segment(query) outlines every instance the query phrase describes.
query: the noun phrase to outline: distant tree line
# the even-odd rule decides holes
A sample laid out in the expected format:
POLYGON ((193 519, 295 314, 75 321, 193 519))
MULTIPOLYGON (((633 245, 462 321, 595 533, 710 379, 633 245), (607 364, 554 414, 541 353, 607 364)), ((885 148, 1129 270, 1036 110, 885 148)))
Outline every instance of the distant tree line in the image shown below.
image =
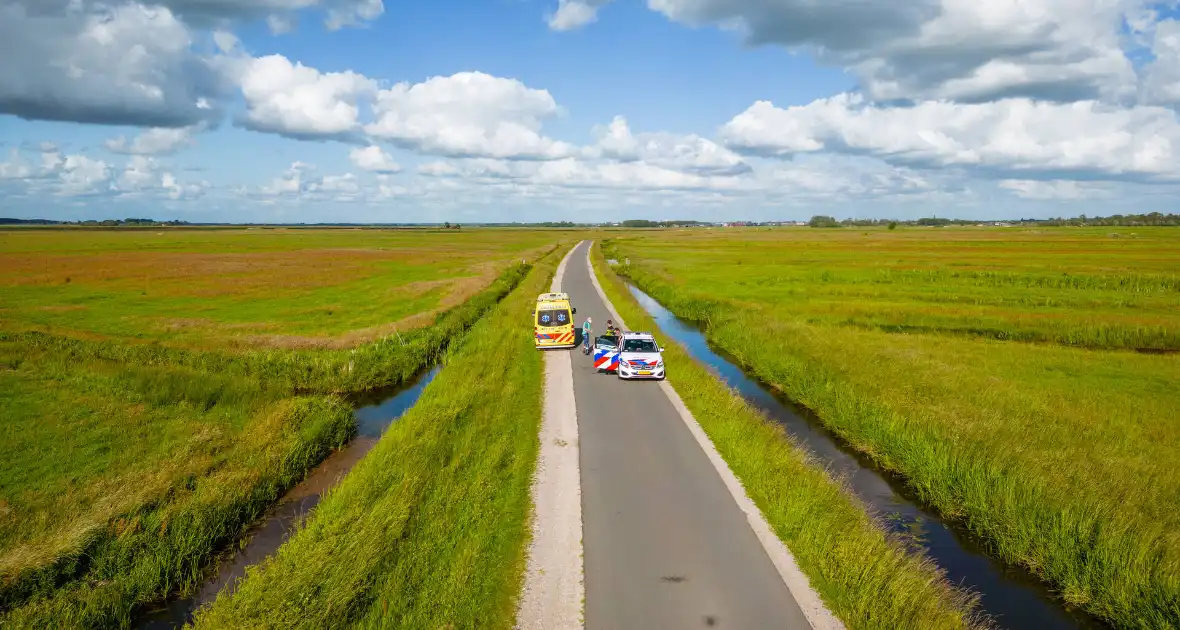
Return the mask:
POLYGON ((71 225, 112 227, 117 226, 168 226, 193 225, 188 222, 176 220, 170 221, 159 221, 151 219, 135 218, 74 221, 61 221, 42 219, 28 219, 0 218, 0 225, 71 225))
MULTIPOLYGON (((1084 214, 1074 218, 992 220, 956 219, 936 217, 925 217, 914 220, 882 219, 859 219, 847 218, 840 220, 828 215, 815 215, 806 223, 812 228, 866 227, 886 226, 891 230, 900 225, 934 227, 954 225, 994 225, 1089 226, 1180 226, 1180 214, 1152 212, 1145 214, 1112 215, 1107 217, 1088 217, 1084 214)), ((61 221, 45 219, 0 218, 0 225, 128 227, 184 226, 221 227, 247 226, 263 228, 276 227, 330 227, 385 228, 396 227, 411 228, 434 227, 438 225, 403 223, 353 223, 239 224, 195 223, 177 220, 165 221, 143 218, 72 221, 61 221)), ((691 220, 673 220, 659 221, 633 219, 622 221, 621 227, 638 228, 701 227, 721 224, 691 220)), ((575 228, 593 225, 608 226, 612 223, 582 224, 566 221, 547 221, 549 222, 480 223, 475 225, 490 227, 530 227, 575 228)), ((773 226, 796 224, 791 221, 773 221, 767 222, 737 221, 726 224, 734 226, 773 226)), ((447 222, 442 225, 443 229, 461 229, 459 224, 447 222)))
POLYGON ((652 228, 675 227, 690 227, 702 225, 706 225, 705 222, 690 220, 681 220, 659 221, 643 220, 633 219, 623 221, 621 226, 631 228, 652 228))
POLYGON ((824 228, 888 226, 890 230, 900 225, 939 227, 954 225, 992 225, 997 224, 1053 226, 1180 226, 1180 214, 1152 212, 1147 214, 1114 215, 1107 217, 1088 217, 1084 214, 1074 218, 995 220, 956 219, 933 217, 926 217, 908 221, 892 219, 848 219, 838 220, 831 216, 821 215, 813 216, 808 223, 809 227, 824 228))
POLYGON ((814 215, 807 224, 811 227, 818 228, 836 228, 841 227, 841 223, 833 217, 825 215, 814 215))
POLYGON ((1056 218, 1040 220, 1028 220, 1022 219, 1016 223, 1033 223, 1050 226, 1180 226, 1180 214, 1152 212, 1147 214, 1112 215, 1108 217, 1089 217, 1082 215, 1075 218, 1056 218))

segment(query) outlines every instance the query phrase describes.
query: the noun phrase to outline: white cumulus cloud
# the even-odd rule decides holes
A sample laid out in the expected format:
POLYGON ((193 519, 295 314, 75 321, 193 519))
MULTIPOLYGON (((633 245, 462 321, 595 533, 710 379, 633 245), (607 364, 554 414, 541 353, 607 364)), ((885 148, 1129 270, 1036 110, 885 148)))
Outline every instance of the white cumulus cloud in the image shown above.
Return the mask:
POLYGON ((598 9, 610 2, 610 0, 560 0, 557 9, 548 19, 548 26, 554 31, 565 31, 578 29, 596 21, 598 9))
POLYGON ((882 107, 868 104, 858 95, 844 95, 781 109, 766 101, 758 102, 723 126, 720 134, 729 148, 752 154, 785 157, 798 153, 826 151, 871 155, 896 163, 934 168, 959 167, 1026 178, 1116 178, 1159 180, 1180 180, 1180 124, 1172 110, 1156 107, 1115 108, 1091 101, 1063 104, 1017 99, 978 104, 959 104, 943 101, 926 101, 911 107, 882 107))
POLYGON ((103 144, 107 149, 115 153, 138 155, 168 155, 192 144, 192 136, 197 126, 176 128, 150 128, 142 132, 133 139, 129 141, 123 136, 108 140, 103 144))
POLYGON ((274 133, 300 139, 347 139, 361 128, 359 100, 376 93, 377 85, 372 79, 350 71, 324 73, 298 62, 294 63, 282 55, 269 55, 246 60, 241 71, 240 86, 247 108, 243 123, 248 129, 274 133))
POLYGON ((175 200, 197 198, 203 195, 209 186, 207 182, 186 183, 182 182, 153 158, 141 155, 134 155, 129 159, 122 172, 114 177, 112 189, 125 197, 159 196, 175 200))
MULTIPOLYGON (((324 15, 324 25, 331 30, 379 18, 384 12, 383 0, 152 0, 149 4, 164 8, 188 22, 202 28, 234 22, 266 18, 270 21, 290 21, 298 11, 317 10, 324 15)), ((92 11, 113 4, 107 0, 6 0, 11 3, 26 6, 30 12, 41 14, 58 14, 74 11, 92 11)))
POLYGON ((1050 180, 1046 181, 1030 180, 1001 180, 998 186, 1012 191, 1019 197, 1027 199, 1046 200, 1078 200, 1109 197, 1111 193, 1109 186, 1095 183, 1082 182, 1070 180, 1050 180))
POLYGON ((352 0, 347 2, 338 2, 329 8, 325 25, 330 30, 338 30, 347 26, 353 26, 376 19, 384 13, 384 6, 382 0, 352 0))
POLYGON ((378 93, 374 107, 376 120, 364 128, 369 135, 420 152, 455 157, 479 157, 537 159, 556 159, 573 153, 576 149, 568 144, 551 139, 541 134, 542 120, 558 115, 559 109, 548 91, 529 88, 518 80, 497 77, 479 72, 462 72, 451 76, 436 76, 418 84, 400 83, 378 93))
POLYGON ((349 159, 358 167, 368 171, 382 173, 397 173, 402 169, 393 159, 391 155, 375 145, 360 147, 350 150, 349 159))
POLYGON ((0 0, 0 41, 5 42, 0 57, 0 112, 35 119, 169 127, 184 126, 220 117, 218 105, 230 86, 209 59, 194 52, 194 37, 187 25, 166 7, 128 3, 49 11, 40 6, 26 7, 23 3, 0 0))
POLYGON ((597 142, 586 149, 587 156, 607 158, 622 161, 639 161, 665 169, 703 175, 735 175, 748 172, 751 167, 736 153, 710 140, 694 135, 680 135, 665 133, 647 133, 633 134, 624 116, 616 116, 608 126, 596 128, 597 142))
POLYGON ((1146 102, 1150 103, 1180 106, 1180 20, 1164 20, 1155 26, 1151 48, 1154 59, 1144 68, 1142 80, 1143 98, 1146 102))
POLYGON ((740 32, 753 45, 775 44, 816 54, 822 60, 849 68, 861 81, 865 93, 875 100, 908 99, 950 99, 975 102, 1011 97, 1066 101, 1125 96, 1134 89, 1135 73, 1121 46, 1124 21, 1139 17, 1146 2, 1137 0, 903 0, 891 2, 788 0, 648 0, 648 6, 673 20, 690 25, 712 24, 740 32))
POLYGON ((339 175, 320 175, 314 165, 296 161, 277 178, 253 191, 247 191, 248 196, 269 200, 277 198, 304 201, 318 201, 329 200, 347 202, 360 200, 364 194, 357 176, 349 172, 339 175))

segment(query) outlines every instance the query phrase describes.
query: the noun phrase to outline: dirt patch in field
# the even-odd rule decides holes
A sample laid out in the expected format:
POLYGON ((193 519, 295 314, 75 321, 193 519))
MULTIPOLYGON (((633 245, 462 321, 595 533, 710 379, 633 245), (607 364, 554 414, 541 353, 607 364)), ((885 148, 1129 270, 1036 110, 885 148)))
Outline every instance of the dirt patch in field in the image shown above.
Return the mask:
POLYGON ((251 335, 241 338, 242 345, 258 348, 299 349, 343 349, 350 348, 395 334, 408 332, 431 324, 441 309, 433 309, 403 318, 398 321, 377 326, 354 330, 335 336, 308 336, 273 334, 267 335, 251 335))
POLYGON ((233 323, 219 322, 206 318, 169 318, 161 321, 160 326, 164 329, 170 331, 177 331, 189 329, 200 329, 216 331, 252 330, 274 328, 278 324, 271 322, 239 322, 233 323))
POLYGON ((33 310, 47 312, 65 312, 87 310, 88 307, 83 305, 45 305, 43 306, 38 306, 33 308, 33 310))
POLYGON ((167 330, 173 331, 194 328, 208 328, 215 327, 217 323, 205 318, 171 318, 163 321, 163 328, 167 330))
POLYGON ((353 330, 334 336, 308 336, 275 334, 263 335, 251 335, 242 339, 243 344, 252 347, 292 349, 339 349, 350 348, 396 334, 403 333, 430 325, 440 313, 460 305, 489 286, 496 276, 497 268, 494 264, 480 264, 482 275, 459 278, 415 282, 397 288, 398 293, 416 297, 440 287, 449 286, 449 290, 440 300, 436 308, 405 317, 394 322, 353 330))
POLYGON ((440 301, 439 307, 445 310, 459 305, 477 294, 485 288, 492 282, 493 273, 491 277, 486 276, 463 278, 459 279, 453 282, 450 290, 440 301))

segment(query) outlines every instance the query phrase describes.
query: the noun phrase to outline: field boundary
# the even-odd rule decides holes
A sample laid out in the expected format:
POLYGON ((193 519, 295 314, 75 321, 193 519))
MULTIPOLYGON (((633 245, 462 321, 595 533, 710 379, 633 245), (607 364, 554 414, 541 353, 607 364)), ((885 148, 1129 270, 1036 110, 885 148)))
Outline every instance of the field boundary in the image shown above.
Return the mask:
MULTIPOLYGON (((570 355, 565 351, 544 353, 545 381, 543 397, 543 414, 539 436, 540 445, 532 489, 531 540, 516 627, 525 630, 583 628, 584 580, 578 428, 570 355)), ((580 242, 570 249, 557 267, 550 291, 560 293, 564 269, 580 242)))
MULTIPOLYGON (((830 612, 819 595, 811 586, 809 580, 799 567, 790 551, 772 529, 759 509, 746 493, 744 488, 669 382, 663 379, 659 384, 680 417, 717 472, 739 508, 745 515, 755 535, 799 606, 813 630, 844 630, 844 624, 830 612)), ((592 241, 586 252, 586 261, 592 285, 618 325, 625 328, 625 322, 603 290, 594 270, 591 258, 592 241)))

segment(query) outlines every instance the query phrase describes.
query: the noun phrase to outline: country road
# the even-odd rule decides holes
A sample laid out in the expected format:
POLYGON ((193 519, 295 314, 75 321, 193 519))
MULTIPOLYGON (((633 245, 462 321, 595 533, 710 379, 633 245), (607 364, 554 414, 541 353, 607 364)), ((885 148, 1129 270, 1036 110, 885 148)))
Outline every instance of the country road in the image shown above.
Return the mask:
MULTIPOLYGON (((622 382, 612 375, 598 374, 580 348, 571 352, 580 452, 585 584, 585 627, 592 629, 663 628, 811 628, 807 620, 719 473, 657 382, 622 382)), ((577 309, 576 324, 592 316, 595 335, 603 331, 610 312, 593 285, 587 263, 588 242, 581 243, 570 258, 561 283, 577 309)))

